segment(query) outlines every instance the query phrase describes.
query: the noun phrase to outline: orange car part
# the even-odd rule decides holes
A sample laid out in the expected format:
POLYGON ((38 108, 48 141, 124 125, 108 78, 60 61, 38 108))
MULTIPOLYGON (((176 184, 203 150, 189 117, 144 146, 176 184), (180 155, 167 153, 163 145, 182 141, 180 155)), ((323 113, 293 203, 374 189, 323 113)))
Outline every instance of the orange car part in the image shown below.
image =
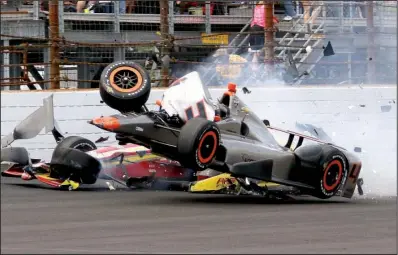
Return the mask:
POLYGON ((100 117, 92 120, 92 123, 95 125, 100 126, 105 129, 108 130, 114 130, 120 127, 120 123, 118 119, 114 117, 100 117))

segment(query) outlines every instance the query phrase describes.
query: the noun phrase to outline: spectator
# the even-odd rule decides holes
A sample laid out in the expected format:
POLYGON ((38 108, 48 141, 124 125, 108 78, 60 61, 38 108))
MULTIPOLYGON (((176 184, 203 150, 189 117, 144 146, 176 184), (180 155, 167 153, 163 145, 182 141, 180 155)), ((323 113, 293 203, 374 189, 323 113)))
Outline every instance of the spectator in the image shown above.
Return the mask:
MULTIPOLYGON (((113 1, 105 0, 100 0, 95 2, 97 2, 97 8, 94 9, 97 9, 93 11, 96 13, 113 13, 114 11, 114 5, 113 1)), ((122 3, 121 3, 119 9, 124 6, 122 4, 122 3)), ((125 13, 125 10, 124 12, 121 13, 125 13)), ((118 1, 121 2, 122 2, 123 1, 118 1)), ((125 3, 124 0, 123 2, 125 3)))
POLYGON ((89 13, 112 13, 113 11, 113 5, 112 1, 111 1, 92 0, 94 1, 78 1, 76 7, 77 12, 82 13, 80 12, 89 13))
MULTIPOLYGON (((265 41, 264 34, 265 22, 265 18, 264 1, 258 1, 254 8, 253 17, 250 26, 250 30, 253 34, 250 35, 249 41, 250 47, 250 51, 254 52, 253 57, 250 62, 258 64, 261 53, 261 49, 263 49, 265 41)), ((279 22, 274 15, 272 19, 274 24, 279 22)), ((256 64, 252 65, 252 70, 255 70, 259 68, 256 64)))
POLYGON ((43 11, 49 11, 49 0, 41 0, 40 5, 40 10, 43 11))
MULTIPOLYGON (((87 1, 77 1, 76 7, 76 11, 79 13, 83 13, 85 8, 86 8, 87 1)), ((89 5, 90 3, 95 4, 96 1, 89 1, 89 5)))
POLYGON ((120 0, 119 3, 119 14, 125 14, 126 12, 126 0, 120 0))
MULTIPOLYGON (((258 1, 254 9, 253 16, 251 23, 250 32, 254 33, 252 34, 251 34, 249 39, 250 47, 252 51, 256 52, 253 57, 253 62, 257 62, 257 60, 259 56, 260 51, 264 46, 265 41, 264 38, 265 17, 264 2, 265 1, 258 1)), ((278 22, 278 21, 274 16, 273 18, 273 22, 274 24, 278 22)))
MULTIPOLYGON (((85 2, 83 1, 69 0, 65 0, 63 1, 64 5, 64 11, 67 12, 76 12, 76 6, 78 2, 85 2)), ((40 3, 40 9, 43 11, 49 11, 49 0, 41 0, 40 3)))
POLYGON ((70 0, 64 0, 64 12, 76 12, 76 1, 70 0))
POLYGON ((136 1, 134 0, 126 0, 126 12, 129 13, 133 13, 136 5, 136 1))
MULTIPOLYGON (((82 12, 81 9, 83 9, 83 12, 88 13, 113 13, 114 11, 114 2, 116 1, 104 0, 98 0, 94 1, 80 1, 79 0, 80 4, 78 8, 78 12, 82 12)), ((120 0, 119 3, 119 13, 124 14, 126 13, 126 0, 120 0)))
POLYGON ((265 23, 264 1, 258 1, 254 9, 253 16, 250 27, 250 32, 254 32, 250 36, 249 41, 251 50, 258 51, 262 49, 264 45, 264 33, 259 32, 264 31, 265 23))
POLYGON ((292 20, 293 19, 297 19, 301 17, 301 15, 299 15, 295 12, 293 4, 293 0, 283 0, 284 7, 285 11, 285 16, 283 20, 288 21, 292 20))
POLYGON ((312 9, 312 1, 305 0, 301 0, 301 1, 303 8, 304 19, 304 23, 308 22, 309 18, 310 20, 312 9))
POLYGON ((76 6, 76 10, 78 13, 82 13, 83 12, 86 5, 86 1, 77 1, 76 6))
POLYGON ((119 7, 119 13, 122 14, 129 13, 133 13, 135 8, 136 2, 135 0, 120 0, 119 7))
POLYGON ((189 11, 187 10, 191 7, 197 7, 198 5, 199 4, 195 1, 176 1, 176 4, 179 10, 180 14, 184 14, 189 11))

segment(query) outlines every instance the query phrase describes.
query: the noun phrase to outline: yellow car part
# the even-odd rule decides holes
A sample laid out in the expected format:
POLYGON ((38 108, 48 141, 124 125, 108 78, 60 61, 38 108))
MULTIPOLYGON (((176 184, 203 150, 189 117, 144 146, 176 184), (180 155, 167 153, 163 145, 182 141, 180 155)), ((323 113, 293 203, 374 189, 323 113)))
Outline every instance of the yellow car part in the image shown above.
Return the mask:
POLYGON ((70 180, 66 180, 59 186, 66 186, 70 188, 70 190, 75 190, 81 185, 78 183, 70 180))
MULTIPOLYGON (((201 180, 191 184, 189 191, 194 193, 197 192, 210 192, 219 191, 228 187, 235 184, 238 189, 240 186, 237 180, 229 174, 228 173, 224 173, 216 176, 207 178, 208 179, 201 180)), ((279 184, 268 182, 260 181, 262 182, 257 183, 258 186, 263 187, 268 186, 266 187, 275 186, 279 186, 279 184)))

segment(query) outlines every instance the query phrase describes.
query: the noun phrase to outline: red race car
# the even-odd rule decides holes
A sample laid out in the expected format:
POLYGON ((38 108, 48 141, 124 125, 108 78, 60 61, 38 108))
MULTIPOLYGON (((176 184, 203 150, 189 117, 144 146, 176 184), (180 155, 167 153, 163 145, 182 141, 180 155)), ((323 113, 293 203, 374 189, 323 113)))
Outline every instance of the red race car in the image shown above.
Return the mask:
POLYGON ((53 114, 53 105, 52 96, 43 100, 43 105, 15 127, 12 133, 4 137, 1 141, 1 162, 2 170, 1 175, 5 177, 17 177, 27 181, 36 180, 54 187, 75 190, 82 184, 94 184, 99 179, 115 181, 131 188, 148 188, 155 186, 165 189, 176 189, 187 188, 189 182, 196 180, 196 175, 189 169, 181 167, 179 163, 151 153, 150 149, 134 144, 120 145, 98 148, 95 143, 85 138, 77 136, 64 137, 57 127, 53 114), (17 139, 30 139, 36 137, 43 128, 52 133, 57 143, 50 162, 39 159, 31 159, 26 148, 9 146, 17 139))

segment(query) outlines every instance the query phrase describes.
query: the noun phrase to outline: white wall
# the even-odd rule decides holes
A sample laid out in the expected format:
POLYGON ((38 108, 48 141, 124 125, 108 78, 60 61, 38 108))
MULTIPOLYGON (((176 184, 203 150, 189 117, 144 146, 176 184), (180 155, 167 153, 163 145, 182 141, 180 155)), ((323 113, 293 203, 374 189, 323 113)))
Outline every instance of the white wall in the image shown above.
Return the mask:
MULTIPOLYGON (((353 151, 354 147, 360 147, 363 151, 357 154, 362 158, 364 164, 362 174, 364 178, 368 192, 380 194, 396 194, 397 115, 396 104, 396 87, 375 86, 371 87, 308 87, 294 88, 290 87, 274 88, 253 88, 251 94, 244 94, 240 92, 240 96, 260 117, 270 120, 271 125, 303 132, 295 127, 296 122, 303 124, 310 124, 322 128, 335 143, 353 151), (382 111, 384 106, 391 106, 390 110, 382 111)), ((109 141, 100 145, 105 146, 114 142, 114 135, 105 133, 101 130, 86 123, 91 118, 116 112, 100 103, 100 98, 97 91, 66 91, 54 93, 55 116, 63 132, 69 135, 81 135, 94 141, 103 136, 110 136, 109 141)), ((1 92, 1 136, 8 134, 16 124, 27 116, 42 104, 42 99, 49 96, 52 92, 1 92)), ((26 146, 31 153, 32 157, 50 158, 55 142, 50 134, 42 134, 34 139, 14 142, 13 146, 26 146)), ((161 97, 162 90, 153 90, 148 102, 153 106, 153 102, 161 97)), ((222 93, 223 89, 211 89, 213 98, 218 98, 222 93)))

